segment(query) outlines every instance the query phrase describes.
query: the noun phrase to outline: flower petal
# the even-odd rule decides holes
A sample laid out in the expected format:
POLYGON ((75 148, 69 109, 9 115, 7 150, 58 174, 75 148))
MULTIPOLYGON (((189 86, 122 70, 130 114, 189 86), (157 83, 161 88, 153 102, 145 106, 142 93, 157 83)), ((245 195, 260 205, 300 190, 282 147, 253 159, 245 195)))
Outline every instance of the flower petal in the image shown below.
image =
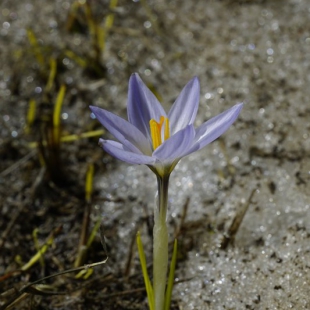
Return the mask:
POLYGON ((239 103, 231 108, 209 120, 196 129, 195 143, 199 144, 199 150, 216 139, 226 131, 232 124, 238 116, 243 106, 243 103, 239 103))
POLYGON ((127 105, 128 117, 129 122, 139 129, 144 135, 150 139, 150 130, 149 121, 154 118, 158 123, 162 115, 166 117, 166 113, 161 105, 155 96, 147 87, 143 82, 137 73, 131 75, 129 82, 128 101, 127 105))
POLYGON ((148 139, 135 127, 132 124, 116 115, 105 110, 94 106, 90 106, 90 108, 100 122, 111 134, 131 151, 135 152, 137 148, 144 154, 151 155, 152 151, 150 143, 148 139))
POLYGON ((195 130, 193 125, 188 125, 183 129, 179 131, 168 139, 154 151, 153 156, 161 161, 172 160, 183 157, 182 156, 192 145, 195 135, 195 130))
POLYGON ((168 114, 170 125, 171 134, 173 134, 189 125, 194 123, 199 105, 200 89, 199 81, 196 76, 187 83, 171 108, 168 114))
POLYGON ((199 150, 200 148, 198 143, 196 143, 192 144, 189 148, 188 147, 186 151, 185 149, 185 152, 180 155, 180 158, 182 158, 194 152, 199 150))
POLYGON ((114 141, 110 140, 106 140, 100 139, 99 144, 106 152, 120 160, 124 161, 131 164, 143 164, 150 165, 154 164, 155 160, 154 158, 141 154, 134 153, 124 149, 124 147, 121 143, 114 141))

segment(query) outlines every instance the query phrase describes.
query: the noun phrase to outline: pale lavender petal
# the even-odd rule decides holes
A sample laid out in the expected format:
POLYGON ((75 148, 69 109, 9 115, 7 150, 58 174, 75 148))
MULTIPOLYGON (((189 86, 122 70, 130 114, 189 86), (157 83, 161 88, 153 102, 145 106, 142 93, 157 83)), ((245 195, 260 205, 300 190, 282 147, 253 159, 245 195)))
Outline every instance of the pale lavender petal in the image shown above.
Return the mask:
POLYGON ((91 111, 95 114, 96 117, 100 122, 111 134, 131 151, 135 152, 137 148, 143 153, 146 154, 151 155, 152 151, 149 139, 146 138, 137 128, 127 121, 121 118, 116 115, 105 110, 94 106, 90 106, 91 111))
POLYGON ((121 143, 114 141, 110 140, 106 140, 100 139, 99 144, 106 152, 120 160, 124 161, 131 164, 140 164, 151 165, 155 163, 155 159, 149 156, 148 156, 141 154, 134 153, 124 149, 124 147, 121 143))
POLYGON ((150 132, 149 121, 154 118, 158 123, 161 116, 166 116, 165 112, 161 105, 155 96, 148 88, 143 82, 137 73, 134 74, 132 74, 129 82, 128 101, 127 105, 128 117, 129 122, 139 129, 146 137, 150 138, 150 132))
POLYGON ((204 123, 196 129, 195 144, 193 145, 199 144, 199 150, 216 139, 221 135, 231 126, 238 116, 244 104, 242 103, 236 105, 222 113, 216 116, 204 123))
POLYGON ((199 144, 197 143, 193 143, 190 147, 185 150, 185 152, 180 155, 180 158, 184 157, 200 149, 199 144))
POLYGON ((183 129, 179 131, 168 139, 154 151, 153 156, 157 158, 161 161, 176 159, 181 157, 192 145, 195 135, 195 130, 193 125, 189 125, 183 129))
POLYGON ((194 123, 196 116, 199 104, 200 88, 199 81, 197 77, 195 77, 189 81, 180 94, 173 105, 168 114, 170 125, 171 134, 173 134, 189 125, 194 123))

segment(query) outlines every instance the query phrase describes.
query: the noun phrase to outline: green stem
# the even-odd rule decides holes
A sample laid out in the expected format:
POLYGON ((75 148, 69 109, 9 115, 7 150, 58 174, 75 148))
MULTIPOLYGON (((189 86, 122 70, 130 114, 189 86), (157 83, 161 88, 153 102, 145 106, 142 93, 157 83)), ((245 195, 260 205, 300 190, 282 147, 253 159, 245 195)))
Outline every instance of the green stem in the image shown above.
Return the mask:
POLYGON ((154 224, 153 235, 154 239, 153 256, 153 285, 155 301, 155 310, 164 310, 165 295, 166 283, 168 264, 168 233, 166 219, 168 203, 168 195, 169 175, 161 177, 157 175, 158 189, 158 204, 155 205, 154 216, 154 224))

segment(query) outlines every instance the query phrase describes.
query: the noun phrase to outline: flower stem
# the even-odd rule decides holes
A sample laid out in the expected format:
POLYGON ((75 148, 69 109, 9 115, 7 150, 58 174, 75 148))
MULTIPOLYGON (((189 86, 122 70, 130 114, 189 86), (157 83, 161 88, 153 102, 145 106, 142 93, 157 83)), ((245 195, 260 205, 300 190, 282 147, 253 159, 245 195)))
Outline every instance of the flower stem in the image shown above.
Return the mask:
POLYGON ((158 202, 155 206, 154 215, 154 222, 153 235, 154 239, 153 252, 153 285, 155 301, 155 310, 163 310, 164 308, 166 282, 168 263, 168 233, 166 219, 167 210, 168 202, 168 196, 169 174, 161 177, 157 175, 158 187, 158 202))

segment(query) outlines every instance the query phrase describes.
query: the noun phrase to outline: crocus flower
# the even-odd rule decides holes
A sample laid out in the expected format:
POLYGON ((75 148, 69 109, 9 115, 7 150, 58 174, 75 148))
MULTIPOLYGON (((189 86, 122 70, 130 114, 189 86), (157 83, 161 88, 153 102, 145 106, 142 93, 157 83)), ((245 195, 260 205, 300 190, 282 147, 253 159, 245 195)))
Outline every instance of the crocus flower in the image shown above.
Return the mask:
MULTIPOLYGON (((167 270, 168 266, 168 232, 166 220, 168 205, 168 189, 170 173, 181 158, 191 153, 199 150, 216 139, 226 131, 237 118, 242 108, 242 104, 238 104, 206 122, 195 129, 194 124, 198 108, 200 91, 198 78, 196 77, 189 81, 167 114, 152 92, 146 86, 137 74, 133 74, 129 82, 128 105, 128 121, 121 118, 105 110, 92 106, 90 108, 100 122, 118 141, 100 139, 99 143, 106 152, 119 159, 132 164, 147 164, 157 177, 158 189, 158 201, 154 211, 153 246, 153 287, 146 284, 149 299, 150 309, 163 310, 166 302, 165 310, 169 308, 171 294, 165 295, 167 270)), ((169 277, 173 283, 173 272, 169 277)), ((145 280, 147 284, 149 280, 147 276, 145 280)), ((143 260, 140 255, 141 265, 143 260)))
POLYGON ((184 88, 167 114, 155 96, 147 87, 143 82, 137 73, 131 76, 129 82, 128 101, 127 105, 128 117, 127 121, 103 109, 93 106, 89 107, 100 122, 118 141, 100 139, 99 143, 106 152, 115 157, 131 164, 143 164, 147 165, 159 176, 170 174, 180 159, 185 156, 202 148, 216 139, 226 131, 238 117, 243 105, 242 103, 237 104, 224 112, 212 118, 195 129, 194 124, 198 108, 200 91, 199 81, 197 76, 190 80, 184 88))

